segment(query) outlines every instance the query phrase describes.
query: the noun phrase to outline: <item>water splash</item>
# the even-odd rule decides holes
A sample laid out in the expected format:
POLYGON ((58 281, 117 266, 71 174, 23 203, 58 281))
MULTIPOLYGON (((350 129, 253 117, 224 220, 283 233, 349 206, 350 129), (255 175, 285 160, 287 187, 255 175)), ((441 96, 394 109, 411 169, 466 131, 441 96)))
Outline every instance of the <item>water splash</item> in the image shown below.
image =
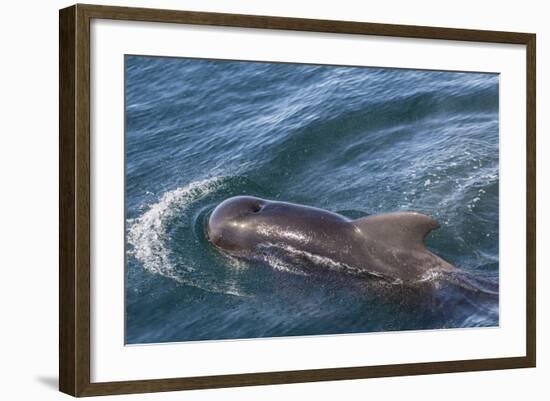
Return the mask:
POLYGON ((315 266, 315 270, 324 271, 323 270, 346 274, 359 277, 375 277, 381 279, 387 279, 383 275, 363 269, 357 268, 324 256, 298 249, 287 244, 275 243, 266 243, 260 245, 261 255, 261 259, 274 269, 277 270, 299 275, 310 275, 309 271, 311 266, 315 266))
POLYGON ((213 177, 191 183, 185 186, 164 193, 157 202, 149 206, 142 215, 134 219, 128 219, 127 242, 130 246, 128 254, 138 260, 146 271, 172 279, 179 283, 194 286, 210 292, 223 293, 238 296, 247 296, 238 289, 235 282, 227 280, 223 283, 218 283, 212 279, 204 278, 205 272, 200 272, 202 277, 195 279, 193 274, 197 269, 192 260, 185 260, 185 263, 174 263, 172 252, 168 244, 170 239, 168 231, 170 225, 176 218, 180 219, 184 217, 192 205, 224 187, 227 177, 213 177))

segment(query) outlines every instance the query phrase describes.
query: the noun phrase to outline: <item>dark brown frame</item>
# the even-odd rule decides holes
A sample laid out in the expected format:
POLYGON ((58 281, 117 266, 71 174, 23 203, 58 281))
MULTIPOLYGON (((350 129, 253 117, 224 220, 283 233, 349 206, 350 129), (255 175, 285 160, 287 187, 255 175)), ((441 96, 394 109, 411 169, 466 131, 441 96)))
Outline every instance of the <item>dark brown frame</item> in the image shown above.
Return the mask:
POLYGON ((59 122, 60 126, 59 215, 60 235, 59 239, 60 275, 59 300, 59 390, 74 396, 84 396, 181 390, 351 379, 534 367, 536 363, 536 281, 535 263, 536 169, 535 131, 536 109, 536 34, 365 23, 361 22, 337 21, 135 8, 88 5, 79 4, 60 10, 59 18, 60 84, 59 122), (526 46, 527 86, 527 190, 526 273, 527 291, 526 356, 516 357, 373 366, 273 372, 165 379, 90 383, 90 102, 90 22, 91 18, 286 30, 450 40, 518 44, 526 46))

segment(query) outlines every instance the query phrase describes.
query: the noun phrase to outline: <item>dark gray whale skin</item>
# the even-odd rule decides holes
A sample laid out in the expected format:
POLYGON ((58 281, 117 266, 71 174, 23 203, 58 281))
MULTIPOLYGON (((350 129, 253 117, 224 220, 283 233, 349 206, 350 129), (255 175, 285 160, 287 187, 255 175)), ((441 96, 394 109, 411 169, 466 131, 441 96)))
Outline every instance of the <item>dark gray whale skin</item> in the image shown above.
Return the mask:
POLYGON ((251 258, 264 246, 274 246, 318 257, 325 258, 353 269, 384 278, 406 282, 422 281, 426 275, 435 272, 454 272, 456 268, 441 258, 427 250, 423 241, 430 231, 439 227, 437 221, 426 215, 413 212, 399 212, 370 216, 354 220, 349 219, 336 213, 313 207, 284 202, 272 201, 250 196, 237 196, 225 200, 216 207, 208 219, 207 235, 210 242, 223 251, 236 257, 251 258))

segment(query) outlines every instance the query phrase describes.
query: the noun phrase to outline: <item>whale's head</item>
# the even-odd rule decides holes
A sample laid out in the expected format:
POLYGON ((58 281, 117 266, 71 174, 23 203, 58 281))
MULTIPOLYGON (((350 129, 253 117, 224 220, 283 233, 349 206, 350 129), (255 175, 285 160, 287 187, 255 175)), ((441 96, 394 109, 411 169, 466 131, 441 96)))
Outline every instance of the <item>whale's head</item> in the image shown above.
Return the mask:
POLYGON ((235 196, 224 201, 215 208, 209 218, 207 228, 207 233, 209 241, 219 248, 229 252, 236 253, 246 250, 256 245, 258 241, 258 223, 263 210, 271 202, 263 199, 251 196, 235 196))
POLYGON ((350 228, 348 219, 340 215, 321 209, 292 203, 263 199, 251 196, 237 196, 228 199, 219 204, 210 215, 207 228, 207 234, 209 241, 219 248, 236 256, 244 256, 260 246, 289 246, 301 249, 309 249, 309 244, 314 242, 314 238, 329 238, 336 228, 346 230, 350 228))

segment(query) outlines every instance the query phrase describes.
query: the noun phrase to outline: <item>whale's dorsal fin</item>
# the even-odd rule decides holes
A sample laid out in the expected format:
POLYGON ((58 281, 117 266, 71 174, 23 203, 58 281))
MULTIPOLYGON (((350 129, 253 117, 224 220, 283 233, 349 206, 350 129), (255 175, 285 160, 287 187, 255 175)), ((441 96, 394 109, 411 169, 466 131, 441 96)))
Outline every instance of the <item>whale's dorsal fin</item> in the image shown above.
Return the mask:
POLYGON ((404 247, 424 247, 423 241, 429 232, 440 227, 438 222, 430 216, 414 212, 395 212, 392 213, 370 216, 354 220, 353 224, 366 236, 373 239, 397 246, 404 247))

